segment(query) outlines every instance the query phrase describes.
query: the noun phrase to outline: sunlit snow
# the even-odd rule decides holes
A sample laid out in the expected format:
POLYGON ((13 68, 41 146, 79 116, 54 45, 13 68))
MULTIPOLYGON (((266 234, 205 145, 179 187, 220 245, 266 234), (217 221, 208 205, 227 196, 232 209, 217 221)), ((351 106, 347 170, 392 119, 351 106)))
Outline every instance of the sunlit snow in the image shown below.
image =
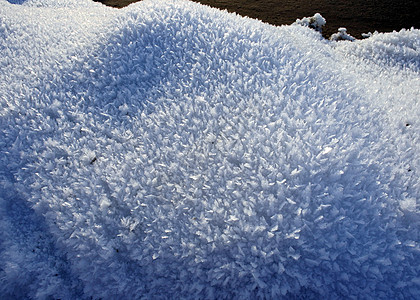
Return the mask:
MULTIPOLYGON (((162 299, 420 299, 419 203, 420 195, 420 30, 412 29, 389 33, 375 33, 363 40, 329 41, 306 24, 277 27, 184 0, 145 0, 119 10, 86 0, 46 0, 0 1, 0 299, 162 299)), ((313 18, 325 21, 319 14, 313 18)))

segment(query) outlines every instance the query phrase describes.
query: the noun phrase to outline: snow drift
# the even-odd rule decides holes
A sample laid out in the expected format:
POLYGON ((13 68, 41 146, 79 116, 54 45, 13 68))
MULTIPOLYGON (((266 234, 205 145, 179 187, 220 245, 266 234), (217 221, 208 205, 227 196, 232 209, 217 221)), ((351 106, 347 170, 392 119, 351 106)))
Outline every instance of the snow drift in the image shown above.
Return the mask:
POLYGON ((118 11, 89 1, 10 1, 0 0, 0 209, 1 237, 0 260, 0 298, 125 299, 148 298, 236 299, 255 298, 320 299, 412 299, 420 297, 419 260, 420 141, 420 31, 415 29, 385 34, 376 33, 366 40, 333 42, 323 39, 320 33, 299 25, 276 27, 187 1, 145 0, 118 11))

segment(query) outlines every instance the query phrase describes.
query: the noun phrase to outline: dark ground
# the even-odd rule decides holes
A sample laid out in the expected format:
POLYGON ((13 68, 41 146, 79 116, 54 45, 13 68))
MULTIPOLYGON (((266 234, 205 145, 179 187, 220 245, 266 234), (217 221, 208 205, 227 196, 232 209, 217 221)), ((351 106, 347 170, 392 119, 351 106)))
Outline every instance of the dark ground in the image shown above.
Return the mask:
MULTIPOLYGON (((388 32, 404 28, 408 29, 412 27, 420 29, 420 0, 353 0, 343 1, 321 0, 316 1, 304 0, 194 0, 197 2, 222 9, 226 9, 231 12, 236 12, 241 15, 259 19, 265 22, 275 25, 291 24, 298 18, 309 17, 318 12, 326 19, 327 23, 324 29, 324 35, 327 37, 336 32, 339 27, 346 27, 348 33, 360 39, 362 33, 374 32, 376 30, 380 32, 388 32)), ((119 7, 123 7, 140 0, 93 0, 110 6, 119 7)))

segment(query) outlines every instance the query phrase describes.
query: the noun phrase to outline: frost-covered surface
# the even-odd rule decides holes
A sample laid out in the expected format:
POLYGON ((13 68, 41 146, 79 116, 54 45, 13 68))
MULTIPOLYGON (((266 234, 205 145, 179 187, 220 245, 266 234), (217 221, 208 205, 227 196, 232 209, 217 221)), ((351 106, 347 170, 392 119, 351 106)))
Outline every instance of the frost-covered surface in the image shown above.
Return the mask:
POLYGON ((0 221, 0 298, 125 299, 143 298, 242 299, 246 298, 353 299, 418 299, 420 295, 419 262, 420 136, 420 31, 412 29, 388 34, 376 34, 362 41, 336 43, 324 40, 318 32, 297 25, 276 27, 186 1, 146 0, 117 11, 89 1, 12 1, 23 5, 0 1, 0 221))

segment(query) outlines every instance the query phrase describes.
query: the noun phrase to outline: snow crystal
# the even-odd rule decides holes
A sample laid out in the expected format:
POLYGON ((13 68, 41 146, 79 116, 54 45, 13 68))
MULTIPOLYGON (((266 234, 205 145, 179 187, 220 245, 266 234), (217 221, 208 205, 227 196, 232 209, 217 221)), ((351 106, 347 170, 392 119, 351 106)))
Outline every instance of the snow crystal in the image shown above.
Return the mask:
POLYGON ((208 299, 304 298, 420 299, 420 243, 419 239, 420 159, 420 30, 413 29, 384 34, 375 33, 365 40, 337 43, 323 39, 318 32, 325 21, 319 14, 298 21, 296 25, 277 27, 185 0, 145 0, 119 10, 86 0, 46 0, 0 1, 0 220, 0 298, 112 299, 163 298, 208 299))

